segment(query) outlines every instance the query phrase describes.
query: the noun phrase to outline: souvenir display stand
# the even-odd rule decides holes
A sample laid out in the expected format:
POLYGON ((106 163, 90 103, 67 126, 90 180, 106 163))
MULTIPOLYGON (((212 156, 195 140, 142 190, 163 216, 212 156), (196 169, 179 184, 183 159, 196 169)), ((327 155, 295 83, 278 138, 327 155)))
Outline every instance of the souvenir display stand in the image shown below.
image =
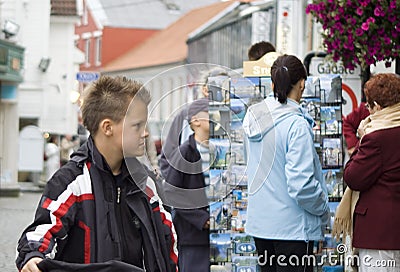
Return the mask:
MULTIPOLYGON (((209 78, 209 105, 210 127, 210 161, 208 195, 210 206, 210 251, 211 271, 253 272, 261 271, 257 264, 258 258, 253 238, 245 233, 247 201, 246 152, 242 122, 249 106, 261 101, 271 94, 271 80, 268 74, 269 69, 260 70, 254 67, 273 63, 267 58, 252 62, 244 62, 244 77, 233 78, 225 76, 209 78)), ((343 194, 344 186, 342 178, 344 153, 343 148, 342 123, 342 97, 341 78, 337 75, 328 75, 321 77, 307 77, 306 87, 300 104, 316 122, 313 131, 315 147, 319 155, 329 195, 332 222, 336 207, 343 194)), ((322 271, 322 267, 328 265, 321 260, 322 255, 334 253, 336 249, 336 245, 331 238, 329 227, 323 241, 316 242, 314 249, 319 262, 316 271, 322 271)))

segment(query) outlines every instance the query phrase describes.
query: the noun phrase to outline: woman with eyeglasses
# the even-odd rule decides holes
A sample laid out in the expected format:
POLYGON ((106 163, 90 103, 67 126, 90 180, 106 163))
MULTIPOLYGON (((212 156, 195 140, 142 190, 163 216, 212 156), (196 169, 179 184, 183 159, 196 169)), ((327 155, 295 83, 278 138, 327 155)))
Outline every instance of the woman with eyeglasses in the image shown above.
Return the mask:
POLYGON ((367 107, 371 115, 361 122, 358 131, 361 138, 344 170, 344 179, 350 189, 360 191, 359 199, 354 210, 353 246, 359 249, 360 261, 360 272, 400 271, 400 155, 400 76, 392 73, 376 74, 366 83, 364 89, 367 100, 367 107))

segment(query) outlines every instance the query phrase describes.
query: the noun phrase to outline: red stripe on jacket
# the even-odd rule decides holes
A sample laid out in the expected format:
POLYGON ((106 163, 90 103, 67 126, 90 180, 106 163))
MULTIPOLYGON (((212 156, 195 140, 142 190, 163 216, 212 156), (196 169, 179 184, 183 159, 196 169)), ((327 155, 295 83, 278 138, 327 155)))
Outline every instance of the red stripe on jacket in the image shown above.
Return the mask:
POLYGON ((86 264, 90 263, 90 253, 91 249, 90 244, 90 229, 84 222, 80 221, 79 222, 79 227, 80 227, 84 230, 85 234, 84 243, 84 263, 86 264))
MULTIPOLYGON (((93 194, 85 194, 78 196, 71 194, 65 202, 61 204, 57 210, 53 212, 53 214, 56 218, 56 224, 48 230, 44 236, 43 235, 43 240, 42 244, 39 248, 40 253, 41 252, 45 252, 48 248, 50 243, 51 238, 53 234, 59 232, 62 227, 62 223, 60 219, 62 217, 67 213, 72 205, 76 203, 82 202, 86 200, 94 200, 94 198, 93 194)), ((49 199, 48 197, 44 202, 42 206, 43 208, 47 209, 53 201, 53 200, 48 201, 49 199)))
MULTIPOLYGON (((165 215, 165 213, 161 211, 160 206, 158 206, 154 208, 153 207, 153 211, 160 211, 161 218, 163 223, 164 224, 168 226, 170 230, 171 238, 172 241, 170 251, 170 257, 172 261, 176 264, 178 263, 178 256, 175 254, 174 249, 175 239, 172 230, 172 221, 168 220, 165 215)), ((146 188, 146 193, 148 197, 149 200, 155 195, 152 189, 148 186, 146 188)))

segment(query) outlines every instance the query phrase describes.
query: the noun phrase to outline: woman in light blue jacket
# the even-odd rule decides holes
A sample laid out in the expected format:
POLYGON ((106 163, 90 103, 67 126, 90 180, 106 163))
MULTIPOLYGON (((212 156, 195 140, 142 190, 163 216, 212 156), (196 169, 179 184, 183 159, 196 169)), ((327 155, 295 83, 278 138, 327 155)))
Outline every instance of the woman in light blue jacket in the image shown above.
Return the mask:
POLYGON ((248 159, 247 172, 249 183, 249 193, 247 215, 246 232, 255 238, 260 263, 263 271, 313 271, 312 260, 309 266, 307 260, 312 259, 313 241, 323 239, 323 226, 327 221, 329 213, 327 192, 319 159, 314 147, 312 132, 312 126, 314 122, 310 116, 304 112, 299 104, 300 99, 304 90, 307 76, 305 67, 297 57, 289 55, 283 55, 276 60, 271 69, 271 76, 273 87, 274 97, 268 97, 263 101, 250 107, 243 122, 248 148, 248 159))

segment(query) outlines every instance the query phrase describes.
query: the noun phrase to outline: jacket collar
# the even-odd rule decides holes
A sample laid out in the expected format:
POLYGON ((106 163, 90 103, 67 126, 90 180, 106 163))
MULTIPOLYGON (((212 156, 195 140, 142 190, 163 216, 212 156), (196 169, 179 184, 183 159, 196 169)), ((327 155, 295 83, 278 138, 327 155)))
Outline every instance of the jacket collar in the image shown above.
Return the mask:
MULTIPOLYGON (((91 162, 97 168, 101 171, 107 173, 112 173, 110 168, 104 157, 102 155, 97 149, 91 136, 89 136, 88 140, 72 155, 71 160, 77 163, 81 168, 85 162, 91 162)), ((146 167, 142 164, 134 157, 130 157, 123 160, 121 168, 123 180, 128 179, 136 184, 141 190, 145 190, 146 186, 146 182, 148 177, 148 171, 146 167)))

